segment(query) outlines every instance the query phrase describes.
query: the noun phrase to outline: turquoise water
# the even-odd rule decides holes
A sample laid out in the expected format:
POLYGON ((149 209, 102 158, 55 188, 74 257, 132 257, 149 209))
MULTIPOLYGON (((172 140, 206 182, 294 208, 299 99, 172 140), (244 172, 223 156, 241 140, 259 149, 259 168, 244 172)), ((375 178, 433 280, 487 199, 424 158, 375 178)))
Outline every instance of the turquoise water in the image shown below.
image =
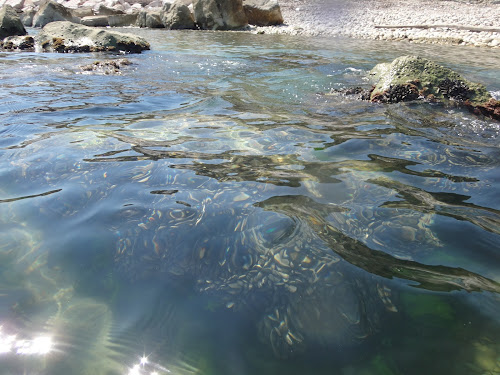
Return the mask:
POLYGON ((152 50, 127 57, 132 62, 117 74, 83 73, 80 66, 119 55, 0 53, 0 374, 444 374, 500 374, 500 125, 456 108, 424 103, 380 105, 328 93, 333 89, 370 85, 363 77, 374 65, 407 54, 421 54, 484 84, 495 95, 500 95, 500 61, 497 50, 384 42, 227 33, 177 32, 134 30, 151 42, 152 50))

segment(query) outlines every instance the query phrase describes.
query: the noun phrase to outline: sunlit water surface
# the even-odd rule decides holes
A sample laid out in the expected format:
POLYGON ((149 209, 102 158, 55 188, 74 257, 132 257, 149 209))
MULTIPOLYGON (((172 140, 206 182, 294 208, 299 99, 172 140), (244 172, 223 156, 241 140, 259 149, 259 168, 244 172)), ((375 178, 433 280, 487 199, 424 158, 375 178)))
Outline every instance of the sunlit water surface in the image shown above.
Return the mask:
POLYGON ((0 374, 343 374, 500 374, 500 123, 482 119, 456 108, 426 103, 380 105, 325 93, 350 86, 370 86, 364 78, 373 65, 407 54, 421 54, 484 84, 497 96, 500 92, 500 61, 497 50, 382 42, 223 33, 181 32, 134 30, 152 43, 152 51, 130 56, 120 75, 83 74, 79 66, 119 55, 0 53, 0 374))

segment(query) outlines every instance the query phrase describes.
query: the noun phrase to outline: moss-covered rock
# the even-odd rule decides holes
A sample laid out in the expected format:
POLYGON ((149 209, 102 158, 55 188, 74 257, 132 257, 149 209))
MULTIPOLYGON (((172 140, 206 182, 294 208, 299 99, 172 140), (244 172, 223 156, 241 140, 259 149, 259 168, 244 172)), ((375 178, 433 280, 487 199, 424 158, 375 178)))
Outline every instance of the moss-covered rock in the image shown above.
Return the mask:
POLYGON ((439 65, 432 61, 418 56, 402 56, 389 63, 378 64, 369 72, 374 82, 374 87, 370 94, 370 100, 374 102, 394 103, 419 99, 425 99, 431 101, 452 101, 468 108, 475 113, 485 115, 500 120, 500 102, 494 100, 482 84, 471 82, 452 70, 439 65))

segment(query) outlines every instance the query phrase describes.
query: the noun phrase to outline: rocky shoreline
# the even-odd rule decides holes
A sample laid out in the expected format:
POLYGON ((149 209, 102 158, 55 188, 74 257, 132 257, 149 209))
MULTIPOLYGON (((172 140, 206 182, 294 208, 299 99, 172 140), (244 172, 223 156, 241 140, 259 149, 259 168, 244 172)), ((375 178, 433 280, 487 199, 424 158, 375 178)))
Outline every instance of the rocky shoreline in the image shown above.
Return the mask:
POLYGON ((262 28, 257 28, 256 32, 315 35, 339 35, 363 39, 404 40, 420 43, 469 45, 484 47, 500 48, 500 0, 471 0, 467 1, 453 0, 362 0, 355 1, 343 0, 280 0, 281 10, 285 21, 285 25, 262 28))
MULTIPOLYGON (((245 29, 255 33, 324 36, 343 36, 366 39, 399 40, 422 43, 469 45, 484 47, 500 48, 500 0, 361 0, 357 1, 343 0, 280 0, 277 14, 271 22, 262 24, 249 18, 252 13, 246 10, 249 26, 245 29)), ((161 12, 173 4, 175 0, 58 0, 59 4, 70 10, 85 26, 115 26, 166 27, 169 21, 163 20, 161 12)), ((36 21, 36 14, 44 4, 45 0, 0 0, 0 6, 11 5, 21 16, 26 26, 43 27, 36 21)), ((182 4, 184 14, 192 13, 196 17, 193 0, 179 0, 175 3, 182 4)), ((271 0, 251 0, 257 3, 270 3, 271 0)), ((190 26, 184 26, 180 28, 193 28, 190 26)), ((238 23, 232 28, 239 28, 238 23)))

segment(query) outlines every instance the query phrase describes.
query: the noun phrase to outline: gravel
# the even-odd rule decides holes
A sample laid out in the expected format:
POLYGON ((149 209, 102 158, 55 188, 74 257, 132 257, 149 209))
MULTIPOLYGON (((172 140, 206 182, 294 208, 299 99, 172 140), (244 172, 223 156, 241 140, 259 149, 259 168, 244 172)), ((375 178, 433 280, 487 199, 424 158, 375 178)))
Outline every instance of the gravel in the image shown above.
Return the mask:
POLYGON ((399 40, 408 40, 413 42, 469 45, 500 48, 500 0, 464 1, 438 0, 278 0, 286 24, 274 27, 254 28, 254 32, 315 35, 341 35, 358 38, 399 40), (403 28, 399 26, 411 26, 403 28))

